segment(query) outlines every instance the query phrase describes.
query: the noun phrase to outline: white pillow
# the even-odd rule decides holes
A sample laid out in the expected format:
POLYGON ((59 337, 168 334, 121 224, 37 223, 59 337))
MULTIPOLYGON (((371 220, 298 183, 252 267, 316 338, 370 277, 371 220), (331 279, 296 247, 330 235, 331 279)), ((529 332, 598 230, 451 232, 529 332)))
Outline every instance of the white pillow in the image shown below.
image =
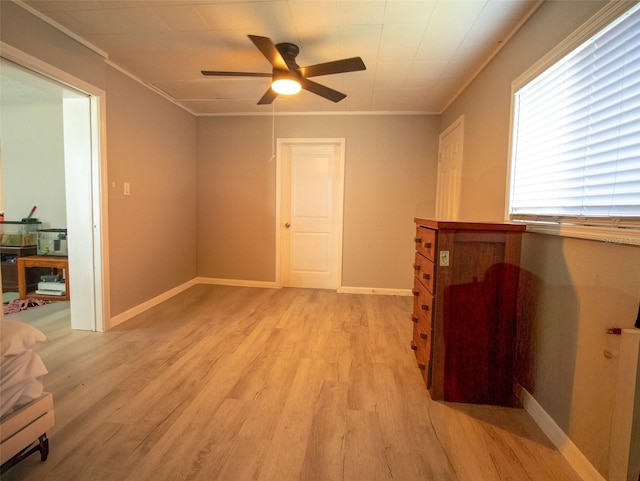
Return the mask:
POLYGON ((0 323, 0 354, 2 357, 19 355, 27 350, 34 349, 47 341, 46 335, 36 328, 28 324, 22 322, 4 319, 0 323))

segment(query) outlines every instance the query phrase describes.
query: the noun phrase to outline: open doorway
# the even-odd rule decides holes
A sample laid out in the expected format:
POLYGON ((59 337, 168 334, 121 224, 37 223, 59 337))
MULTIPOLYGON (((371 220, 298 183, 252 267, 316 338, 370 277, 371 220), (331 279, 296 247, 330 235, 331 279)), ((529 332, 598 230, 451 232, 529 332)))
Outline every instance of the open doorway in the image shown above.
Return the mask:
POLYGON ((98 98, 2 57, 0 67, 0 106, 1 110, 0 127, 3 141, 0 165, 2 171, 1 208, 5 213, 5 219, 20 221, 36 205, 34 217, 38 217, 42 229, 66 229, 67 233, 69 290, 70 294, 69 308, 72 329, 104 331, 105 308, 103 282, 101 228, 102 224, 99 136, 98 121, 98 98))

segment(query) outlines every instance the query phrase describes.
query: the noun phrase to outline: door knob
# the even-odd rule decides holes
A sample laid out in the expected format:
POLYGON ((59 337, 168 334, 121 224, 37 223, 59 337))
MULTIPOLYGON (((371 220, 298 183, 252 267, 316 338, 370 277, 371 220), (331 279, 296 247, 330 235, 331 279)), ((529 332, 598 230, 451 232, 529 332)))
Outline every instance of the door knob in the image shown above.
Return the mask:
POLYGON ((285 225, 285 229, 286 227, 287 229, 290 228, 291 224, 287 222, 285 225))

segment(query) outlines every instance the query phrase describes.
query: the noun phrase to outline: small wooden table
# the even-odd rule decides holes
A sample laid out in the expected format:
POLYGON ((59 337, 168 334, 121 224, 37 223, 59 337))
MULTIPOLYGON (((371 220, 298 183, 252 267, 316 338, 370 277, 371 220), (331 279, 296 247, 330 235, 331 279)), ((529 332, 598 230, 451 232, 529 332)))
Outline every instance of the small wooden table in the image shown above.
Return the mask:
POLYGON ((68 268, 68 258, 60 256, 37 256, 31 256, 21 257, 17 259, 18 263, 18 290, 20 299, 35 298, 58 301, 66 301, 70 299, 68 268), (55 269, 59 275, 64 270, 65 288, 65 296, 50 296, 33 293, 27 293, 25 268, 26 269, 31 267, 38 267, 55 269))

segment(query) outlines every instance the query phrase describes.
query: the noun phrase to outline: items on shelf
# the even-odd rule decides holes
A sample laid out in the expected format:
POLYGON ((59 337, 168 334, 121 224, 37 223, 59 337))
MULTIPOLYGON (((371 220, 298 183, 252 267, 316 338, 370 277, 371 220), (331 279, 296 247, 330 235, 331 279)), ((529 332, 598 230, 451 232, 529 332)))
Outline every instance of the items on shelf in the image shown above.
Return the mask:
POLYGON ((67 229, 39 229, 37 232, 37 249, 38 255, 46 255, 67 256, 68 254, 67 241, 67 229))
POLYGON ((0 246, 16 247, 35 246, 37 243, 37 230, 43 225, 36 219, 29 219, 29 222, 17 221, 0 221, 0 246))
POLYGON ((70 296, 68 272, 68 259, 64 256, 50 256, 32 255, 18 258, 17 272, 18 274, 18 291, 20 299, 25 299, 29 297, 36 297, 40 296, 50 300, 69 300, 70 296), (40 268, 45 269, 49 272, 40 272, 39 276, 45 275, 45 281, 40 276, 40 280, 36 286, 36 290, 39 290, 41 286, 52 292, 46 294, 28 291, 28 287, 26 281, 28 273, 32 268, 40 268), (55 286, 57 278, 64 286, 64 290, 59 286, 55 286))
POLYGON ((51 296, 65 296, 66 292, 66 284, 63 278, 59 275, 42 275, 36 291, 35 290, 36 294, 51 296))

